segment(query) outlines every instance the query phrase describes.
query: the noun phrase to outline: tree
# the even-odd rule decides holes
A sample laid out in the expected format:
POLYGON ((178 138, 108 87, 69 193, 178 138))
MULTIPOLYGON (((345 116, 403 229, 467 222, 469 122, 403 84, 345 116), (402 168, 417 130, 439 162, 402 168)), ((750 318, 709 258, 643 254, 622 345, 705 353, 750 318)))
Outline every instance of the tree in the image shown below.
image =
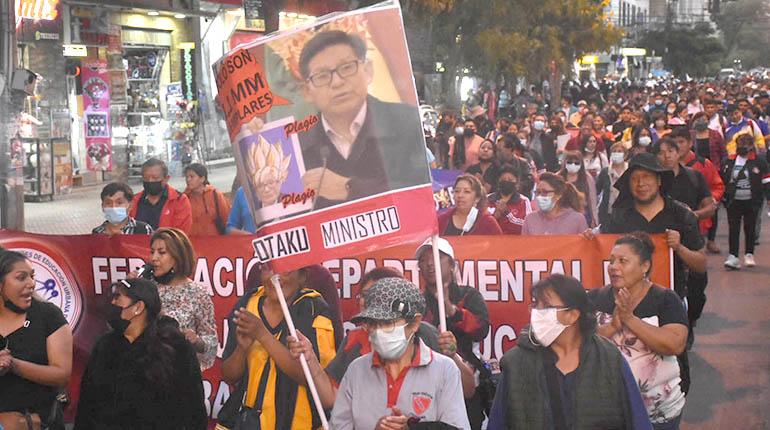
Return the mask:
POLYGON ((767 31, 767 27, 770 22, 770 4, 765 0, 740 0, 724 4, 721 13, 714 16, 715 21, 722 34, 725 51, 723 55, 723 65, 731 65, 734 59, 740 58, 744 67, 749 68, 760 65, 766 65, 768 56, 770 56, 770 37, 767 31))
POLYGON ((623 32, 609 21, 605 11, 609 1, 585 0, 488 0, 483 2, 487 10, 482 16, 482 29, 474 39, 482 55, 477 55, 480 67, 490 74, 500 73, 517 76, 525 76, 530 79, 539 81, 546 71, 550 71, 550 82, 552 90, 552 105, 559 104, 562 75, 568 74, 575 59, 587 53, 607 50, 622 39, 623 32))
POLYGON ((673 28, 666 30, 646 32, 642 38, 640 45, 662 56, 664 65, 676 75, 681 76, 685 74, 701 77, 715 74, 719 69, 721 60, 724 55, 724 47, 709 24, 703 23, 693 27, 673 28))

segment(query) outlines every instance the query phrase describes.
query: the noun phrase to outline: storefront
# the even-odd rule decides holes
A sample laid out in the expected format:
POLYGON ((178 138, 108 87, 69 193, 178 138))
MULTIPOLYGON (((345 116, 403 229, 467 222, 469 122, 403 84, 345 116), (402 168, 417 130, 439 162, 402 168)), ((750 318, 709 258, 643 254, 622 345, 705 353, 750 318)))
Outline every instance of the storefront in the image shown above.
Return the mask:
MULTIPOLYGON (((242 0, 225 0, 192 2, 180 0, 139 0, 106 2, 94 0, 17 0, 18 68, 30 70, 32 90, 24 103, 25 121, 19 120, 18 147, 40 154, 33 141, 40 141, 46 155, 42 161, 20 154, 17 158, 24 161, 25 184, 36 197, 50 189, 52 194, 68 193, 73 187, 138 176, 141 164, 151 156, 168 162, 172 174, 179 175, 184 162, 231 157, 230 144, 215 103, 216 91, 210 65, 238 44, 247 43, 264 34, 264 29, 245 19, 242 0), (41 161, 51 173, 45 175, 45 187, 37 181, 41 161), (45 7, 30 8, 29 2, 45 7)), ((288 0, 278 15, 278 27, 284 29, 312 21, 317 16, 346 8, 345 1, 303 2, 288 0)))

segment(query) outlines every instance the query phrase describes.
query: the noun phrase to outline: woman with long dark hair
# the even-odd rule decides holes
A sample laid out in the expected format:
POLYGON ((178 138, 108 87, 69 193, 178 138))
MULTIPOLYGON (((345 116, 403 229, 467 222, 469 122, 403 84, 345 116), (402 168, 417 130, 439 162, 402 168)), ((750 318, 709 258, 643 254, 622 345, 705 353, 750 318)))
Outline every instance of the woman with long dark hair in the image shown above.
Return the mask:
POLYGON ((583 194, 585 199, 584 213, 588 227, 595 227, 598 223, 598 203, 595 182, 593 177, 587 173, 582 155, 576 151, 565 151, 561 170, 558 173, 566 182, 574 185, 577 190, 583 194))
POLYGON ((14 251, 0 250, 0 428, 28 428, 29 423, 46 428, 55 424, 63 426, 63 422, 53 423, 50 416, 57 392, 57 388, 66 386, 70 378, 72 366, 72 332, 61 310, 53 304, 38 299, 34 294, 35 287, 34 270, 25 255, 14 251))
POLYGON ((75 423, 75 430, 104 429, 177 429, 181 430, 206 429, 207 420, 200 369, 194 350, 179 329, 175 320, 160 316, 161 302, 155 282, 138 278, 118 282, 112 285, 113 295, 107 320, 113 329, 99 339, 93 349, 81 382, 79 403, 75 423))

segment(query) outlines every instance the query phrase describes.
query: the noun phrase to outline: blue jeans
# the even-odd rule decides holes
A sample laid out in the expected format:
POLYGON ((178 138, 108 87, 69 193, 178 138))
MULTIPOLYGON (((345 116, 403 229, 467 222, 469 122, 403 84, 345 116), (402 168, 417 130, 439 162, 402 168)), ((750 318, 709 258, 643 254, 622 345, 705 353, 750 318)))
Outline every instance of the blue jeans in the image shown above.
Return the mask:
POLYGON ((653 423, 654 430, 679 430, 679 426, 681 419, 681 414, 673 419, 667 422, 657 424, 653 423))

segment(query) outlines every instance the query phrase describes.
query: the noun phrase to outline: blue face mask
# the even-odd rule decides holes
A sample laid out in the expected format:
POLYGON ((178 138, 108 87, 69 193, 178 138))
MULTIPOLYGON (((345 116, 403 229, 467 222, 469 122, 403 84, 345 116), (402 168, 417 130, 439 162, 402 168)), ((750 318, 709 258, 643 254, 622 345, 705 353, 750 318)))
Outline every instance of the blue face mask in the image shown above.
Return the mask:
POLYGON ((128 209, 125 207, 108 207, 103 209, 104 214, 107 221, 112 224, 119 224, 123 222, 128 216, 128 209))

